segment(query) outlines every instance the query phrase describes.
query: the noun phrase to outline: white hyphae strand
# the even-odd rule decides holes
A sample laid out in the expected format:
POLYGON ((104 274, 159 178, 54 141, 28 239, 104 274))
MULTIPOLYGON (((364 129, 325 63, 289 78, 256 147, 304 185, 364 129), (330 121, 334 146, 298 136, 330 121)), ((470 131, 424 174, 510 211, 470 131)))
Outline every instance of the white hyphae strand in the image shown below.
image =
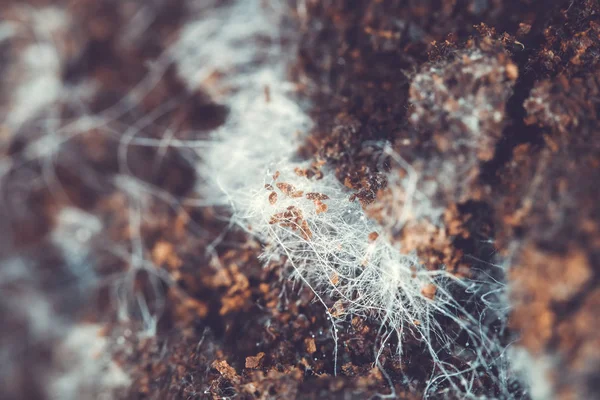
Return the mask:
MULTIPOLYGON (((190 88, 199 85, 228 106, 230 111, 227 121, 198 152, 203 161, 199 167, 203 180, 200 188, 207 205, 229 205, 233 222, 265 243, 263 261, 284 260, 293 270, 292 278, 299 279, 311 288, 331 319, 337 345, 336 321, 349 314, 378 318, 388 333, 381 338, 384 343, 394 331, 401 338, 408 332, 424 341, 437 365, 432 378, 427 389, 433 392, 440 380, 447 380, 453 389, 468 393, 479 368, 488 366, 490 357, 501 350, 478 317, 469 315, 450 294, 449 288, 452 284, 468 293, 482 293, 478 282, 461 280, 444 271, 430 271, 421 267, 415 255, 405 253, 382 234, 378 234, 380 227, 366 216, 360 204, 348 200, 351 194, 325 167, 322 179, 308 178, 301 173, 310 163, 297 158, 296 151, 311 128, 311 121, 295 95, 295 86, 286 79, 286 62, 295 52, 288 39, 285 49, 281 46, 278 10, 264 6, 268 1, 237 1, 215 11, 185 28, 173 54, 182 77, 186 78, 190 88), (454 349, 453 339, 437 322, 435 315, 450 318, 469 338, 472 362, 461 371, 439 359, 433 342, 454 349), (434 297, 425 294, 433 285, 437 289, 434 297), (338 300, 333 308, 326 299, 338 300)), ((439 210, 432 210, 422 193, 417 193, 414 173, 400 187, 411 186, 412 217, 439 215, 439 210)))

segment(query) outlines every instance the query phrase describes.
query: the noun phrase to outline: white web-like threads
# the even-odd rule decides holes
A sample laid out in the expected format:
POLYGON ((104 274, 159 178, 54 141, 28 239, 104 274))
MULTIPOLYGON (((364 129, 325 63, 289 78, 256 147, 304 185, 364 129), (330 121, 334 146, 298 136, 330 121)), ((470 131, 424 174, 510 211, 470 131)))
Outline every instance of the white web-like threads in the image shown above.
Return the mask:
MULTIPOLYGON (((0 290, 5 290, 0 306, 0 314, 12 316, 5 319, 6 327, 0 334, 3 345, 0 349, 0 385, 9 397, 18 396, 23 384, 22 373, 30 374, 32 383, 44 384, 42 390, 50 398, 112 397, 115 391, 129 385, 130 381, 125 374, 113 361, 108 339, 103 336, 102 325, 90 325, 79 320, 81 312, 104 277, 97 275, 95 255, 106 227, 100 217, 69 206, 69 201, 55 170, 60 152, 69 141, 80 135, 111 135, 111 123, 137 105, 142 97, 155 85, 163 71, 160 67, 167 64, 159 59, 146 77, 120 101, 100 113, 92 115, 88 107, 96 88, 94 78, 87 79, 80 84, 66 83, 63 76, 78 45, 76 32, 80 22, 64 7, 37 8, 24 5, 16 5, 6 10, 11 19, 0 22, 0 45, 7 41, 2 80, 4 91, 0 97, 0 120, 6 129, 0 129, 0 145, 3 149, 0 159, 0 202, 3 208, 0 259, 0 290), (54 212, 55 220, 49 235, 41 240, 41 253, 48 253, 46 246, 61 255, 56 260, 46 261, 35 245, 24 249, 12 245, 11 219, 31 214, 27 200, 29 193, 44 186, 60 206, 54 212), (9 155, 6 149, 21 138, 24 145, 22 150, 9 155), (65 106, 72 106, 76 113, 68 118, 62 115, 65 106), (75 49, 64 49, 64 43, 71 43, 75 49), (30 369, 31 360, 36 360, 35 366, 30 369)), ((122 292, 133 293, 131 277, 139 267, 135 265, 125 277, 110 277, 106 280, 117 280, 116 290, 129 284, 122 292)), ((67 161, 86 178, 95 179, 93 174, 88 175, 86 161, 76 156, 67 161)), ((125 245, 101 245, 125 259, 133 258, 125 245)), ((145 321, 155 322, 156 316, 143 316, 145 321)), ((127 193, 138 202, 141 196, 137 193, 127 193)), ((124 185, 117 188, 126 192, 124 185)))
MULTIPOLYGON (((476 316, 449 310, 462 308, 451 296, 448 287, 454 285, 474 293, 492 290, 476 281, 461 281, 442 271, 432 272, 422 269, 414 255, 404 253, 383 235, 370 235, 381 228, 366 217, 360 205, 348 200, 350 194, 327 169, 322 179, 309 179, 296 173, 309 165, 296 159, 296 149, 311 126, 310 120, 295 97, 295 86, 285 79, 286 55, 294 56, 293 47, 281 48, 279 18, 285 11, 277 1, 240 0, 214 9, 209 5, 200 7, 198 20, 183 28, 180 41, 157 61, 148 76, 120 102, 95 117, 85 115, 58 129, 48 129, 48 133, 25 148, 26 159, 42 158, 50 160, 60 145, 79 133, 97 128, 111 132, 110 123, 133 107, 159 79, 171 61, 176 62, 180 76, 193 88, 199 86, 230 107, 230 117, 209 141, 162 140, 136 136, 144 125, 153 123, 155 116, 151 113, 133 126, 116 133, 121 143, 119 154, 123 176, 116 179, 115 186, 131 199, 130 222, 134 235, 131 254, 124 249, 123 257, 131 259, 131 271, 154 267, 145 260, 138 233, 145 195, 158 193, 128 178, 127 149, 130 145, 166 146, 197 149, 202 162, 199 167, 204 182, 200 184, 204 205, 230 205, 233 223, 262 240, 266 245, 263 260, 284 259, 293 271, 292 277, 304 281, 327 308, 329 297, 338 301, 337 306, 325 311, 333 321, 333 337, 337 340, 335 320, 349 314, 379 318, 381 322, 381 346, 395 333, 401 338, 409 332, 425 342, 436 364, 426 391, 436 394, 436 383, 447 380, 455 391, 471 395, 477 367, 490 365, 489 356, 501 351, 484 324, 476 316), (438 325, 435 314, 446 316, 468 334, 472 350, 457 349, 452 337, 438 325), (459 352, 473 352, 469 366, 459 370, 439 357, 433 341, 459 352), (437 293, 433 300, 421 293, 431 285, 436 285, 437 293)), ((408 218, 437 215, 423 194, 417 191, 418 176, 413 172, 406 181, 391 181, 402 195, 405 206, 392 223, 399 229, 408 218)), ((13 125, 19 125, 38 109, 22 112, 13 125)), ((51 88, 56 71, 50 59, 47 69, 51 88)), ((143 314, 149 328, 155 327, 156 316, 143 314)), ((38 107, 51 103, 64 93, 53 91, 54 95, 38 107)), ((64 247, 66 253, 77 255, 80 248, 64 247)), ((167 103, 155 110, 157 115, 173 106, 167 103)), ((120 287, 125 298, 129 294, 126 280, 120 287)), ((53 239, 61 243, 65 240, 59 235, 53 239)), ((92 362, 90 357, 82 357, 83 362, 92 362)), ((138 304, 142 310, 148 310, 144 304, 138 304)))
MULTIPOLYGON (((490 357, 503 351, 478 316, 471 315, 451 296, 450 287, 458 287, 474 296, 484 296, 500 289, 481 282, 461 280, 444 271, 428 271, 421 267, 415 255, 404 253, 384 236, 376 234, 381 227, 368 219, 360 205, 349 201, 350 192, 325 168, 322 179, 309 179, 300 172, 309 164, 296 158, 296 150, 312 123, 294 95, 294 86, 286 80, 286 55, 294 52, 280 47, 278 10, 264 9, 260 0, 235 2, 231 6, 219 9, 185 29, 174 53, 181 77, 188 78, 189 87, 199 84, 219 100, 220 93, 227 93, 222 99, 230 109, 229 118, 197 152, 201 158, 200 174, 205 180, 200 186, 205 205, 229 205, 233 222, 265 243, 263 260, 283 260, 293 269, 292 277, 300 280, 311 288, 320 302, 327 307, 325 299, 336 299, 336 306, 325 310, 333 324, 333 335, 337 345, 337 319, 349 314, 378 318, 382 324, 381 343, 385 344, 394 332, 401 338, 409 332, 426 344, 436 365, 425 391, 435 393, 440 382, 447 381, 448 390, 475 397, 472 388, 481 368, 490 367, 490 357), (434 315, 445 316, 468 336, 470 349, 457 349, 451 334, 444 332, 434 315), (471 354, 468 366, 460 369, 438 357, 434 342, 446 348, 471 354), (423 292, 433 284, 437 295, 432 299, 423 292), (208 38, 209 46, 197 45, 198 37, 208 38)), ((397 183, 411 199, 403 199, 408 209, 396 217, 401 226, 407 218, 427 217, 435 219, 439 214, 416 188, 417 177, 414 173, 405 181, 397 183)), ((507 364, 499 360, 493 367, 504 370, 507 364)), ((402 159, 395 154, 396 161, 402 165, 402 159)))

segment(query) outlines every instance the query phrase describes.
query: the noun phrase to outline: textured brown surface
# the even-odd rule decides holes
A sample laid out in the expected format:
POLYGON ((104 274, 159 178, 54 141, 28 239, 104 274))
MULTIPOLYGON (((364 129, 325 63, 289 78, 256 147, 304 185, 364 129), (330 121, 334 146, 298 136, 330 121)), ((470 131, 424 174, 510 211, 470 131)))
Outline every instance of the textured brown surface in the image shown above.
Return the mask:
MULTIPOLYGON (((495 262, 508 262, 511 302, 510 331, 498 322, 499 339, 507 343, 520 333, 520 344, 534 355, 555 357, 549 378, 562 398, 592 398, 599 394, 600 342, 599 336, 600 200, 600 7, 598 1, 486 1, 472 0, 356 1, 306 1, 304 13, 289 10, 301 33, 300 48, 289 75, 300 87, 299 100, 311 100, 315 127, 299 154, 313 160, 312 168, 297 173, 318 178, 324 166, 334 168, 337 178, 352 191, 349 200, 359 201, 390 238, 416 254, 429 270, 444 268, 459 277, 496 276, 495 262), (438 221, 427 213, 411 215, 400 228, 394 224, 407 199, 398 183, 408 172, 384 152, 384 143, 418 173, 421 190, 438 213, 438 221)), ((137 232, 131 228, 130 209, 138 204, 113 178, 124 171, 118 160, 121 136, 113 136, 167 102, 173 107, 144 129, 147 137, 161 138, 167 126, 189 134, 181 139, 200 139, 227 118, 227 110, 199 91, 189 93, 171 68, 143 100, 104 127, 84 132, 64 144, 54 159, 54 177, 49 184, 44 162, 27 160, 26 147, 45 133, 33 120, 14 133, 0 126, 0 155, 13 163, 2 179, 1 229, 12 234, 2 237, 0 255, 4 261, 16 255, 30 262, 31 277, 0 283, 2 294, 15 302, 0 300, 0 344, 10 346, 36 335, 26 313, 13 305, 41 294, 67 320, 105 322, 116 362, 131 375, 134 384, 119 396, 128 398, 362 398, 389 391, 388 379, 373 364, 380 324, 360 317, 348 318, 340 329, 337 377, 333 374, 334 343, 329 320, 309 289, 290 283, 280 264, 262 265, 258 258, 262 244, 226 227, 227 210, 180 206, 195 184, 196 173, 181 151, 129 146, 126 173, 152 186, 142 210, 148 215, 137 232), (51 237, 59 211, 69 205, 97 215, 104 227, 90 244, 97 285, 77 293, 63 282, 73 280, 51 237), (160 315, 156 336, 143 339, 132 333, 142 326, 143 313, 135 296, 117 304, 113 277, 129 270, 134 294, 142 295, 150 312, 160 315), (132 267, 129 244, 112 251, 138 235, 159 272, 132 267), (128 311, 131 325, 117 323, 117 309, 128 311), (218 244, 208 256, 205 250, 218 238, 218 244)), ((149 70, 149 63, 170 46, 185 18, 184 2, 157 1, 149 8, 155 18, 144 34, 124 39, 127 24, 141 4, 134 1, 77 1, 60 3, 72 15, 72 22, 54 37, 61 48, 59 69, 63 83, 76 85, 93 76, 101 88, 84 104, 93 115, 125 97, 149 70)), ((385 345, 379 358, 400 398, 420 398, 433 364, 420 341, 407 335, 406 343, 385 345), (395 355, 399 345, 405 350, 402 364, 395 355)), ((7 398, 46 398, 44 387, 61 332, 51 332, 20 355, 11 372, 7 398)), ((0 42, 0 108, 4 113, 17 84, 24 79, 17 55, 35 39, 27 36, 0 42)), ((490 372, 484 373, 474 392, 493 397, 498 392, 490 372)), ((79 102, 59 101, 57 118, 64 122, 78 113, 79 102)), ((20 20, 16 1, 3 4, 0 14, 6 20, 20 20)), ((456 293, 459 303, 473 313, 481 306, 464 293, 456 293)), ((447 362, 461 367, 467 361, 449 351, 443 354, 447 362)), ((436 286, 427 286, 422 295, 435 299, 436 286)), ((320 208, 319 193, 305 193, 320 208)), ((518 399, 524 392, 516 386, 511 391, 518 399)), ((29 1, 34 8, 50 2, 29 1)), ((278 188, 292 196, 294 188, 278 188)), ((457 334, 457 349, 465 343, 457 334)))
MULTIPOLYGON (((490 239, 510 263, 511 298, 515 305, 510 326, 523 334, 520 344, 537 355, 557 356, 550 378, 561 396, 587 398, 597 392, 598 347, 598 327, 591 312, 597 296, 598 252, 598 136, 598 2, 589 1, 565 2, 518 2, 486 3, 489 7, 476 17, 460 2, 420 2, 418 6, 393 6, 393 2, 374 2, 351 6, 342 2, 313 7, 299 63, 317 94, 312 97, 328 106, 317 108, 319 124, 313 135, 320 156, 336 164, 339 178, 353 188, 364 203, 370 203, 378 192, 377 201, 367 208, 405 248, 417 250, 422 261, 432 269, 444 265, 469 277, 473 260, 466 257, 478 254, 478 243, 490 239), (399 189, 379 178, 379 172, 360 143, 384 138, 394 143, 393 150, 417 171, 430 201, 442 208, 445 228, 437 228, 416 212, 399 231, 394 225, 393 215, 399 216, 407 199, 399 189)), ((400 166, 398 174, 405 178, 408 169, 400 166)))

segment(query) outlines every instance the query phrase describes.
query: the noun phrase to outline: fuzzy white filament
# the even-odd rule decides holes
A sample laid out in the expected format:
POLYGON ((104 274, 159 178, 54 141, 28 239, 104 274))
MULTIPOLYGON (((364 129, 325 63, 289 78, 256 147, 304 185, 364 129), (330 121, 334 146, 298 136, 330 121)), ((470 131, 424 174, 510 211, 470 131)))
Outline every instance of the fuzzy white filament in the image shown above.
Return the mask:
MULTIPOLYGON (((441 379, 447 381, 456 392, 469 393, 477 368, 482 366, 490 354, 500 349, 477 318, 466 313, 449 311, 462 308, 451 296, 447 284, 458 285, 466 291, 477 292, 476 282, 464 282, 443 271, 429 271, 421 267, 415 255, 406 253, 378 232, 381 228, 366 216, 360 204, 349 201, 351 193, 324 167, 322 179, 308 178, 302 174, 310 162, 297 159, 296 151, 312 126, 294 91, 296 87, 286 79, 286 55, 294 55, 293 47, 288 40, 285 49, 281 48, 278 10, 261 8, 263 1, 235 1, 231 6, 218 9, 214 15, 195 22, 184 31, 176 52, 180 75, 187 78, 190 87, 200 84, 229 107, 230 113, 226 123, 213 134, 210 145, 196 150, 203 161, 198 168, 204 180, 199 186, 207 205, 229 205, 233 222, 265 243, 262 260, 280 260, 293 268, 291 278, 299 279, 311 288, 333 322, 333 335, 337 345, 337 330, 335 319, 350 314, 379 319, 382 325, 382 344, 395 332, 401 339, 408 332, 424 341, 437 367, 426 389, 433 392, 441 379), (437 313, 449 318, 468 335, 475 355, 471 366, 461 370, 439 359, 433 341, 451 348, 454 338, 445 332, 434 317, 437 313), (210 46, 194 51, 198 36, 210 38, 210 46), (432 299, 422 291, 430 285, 436 285, 436 296, 432 299), (336 300, 337 307, 328 308, 326 298, 336 300)), ((415 188, 415 174, 400 186, 408 187, 412 210, 429 217, 439 215, 415 188)), ((401 224, 409 213, 402 212, 397 217, 401 224)))

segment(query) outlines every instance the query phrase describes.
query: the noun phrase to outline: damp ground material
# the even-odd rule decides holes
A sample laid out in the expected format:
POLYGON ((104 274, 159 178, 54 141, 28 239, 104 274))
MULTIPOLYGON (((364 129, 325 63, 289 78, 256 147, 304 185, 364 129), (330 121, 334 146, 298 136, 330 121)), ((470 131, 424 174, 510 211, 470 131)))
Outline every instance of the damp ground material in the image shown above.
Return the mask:
POLYGON ((599 286, 600 250, 600 4, 596 1, 303 1, 46 1, 8 2, 0 7, 0 214, 0 317, 0 385, 8 399, 147 398, 426 398, 584 399, 597 397, 600 366, 599 286))

